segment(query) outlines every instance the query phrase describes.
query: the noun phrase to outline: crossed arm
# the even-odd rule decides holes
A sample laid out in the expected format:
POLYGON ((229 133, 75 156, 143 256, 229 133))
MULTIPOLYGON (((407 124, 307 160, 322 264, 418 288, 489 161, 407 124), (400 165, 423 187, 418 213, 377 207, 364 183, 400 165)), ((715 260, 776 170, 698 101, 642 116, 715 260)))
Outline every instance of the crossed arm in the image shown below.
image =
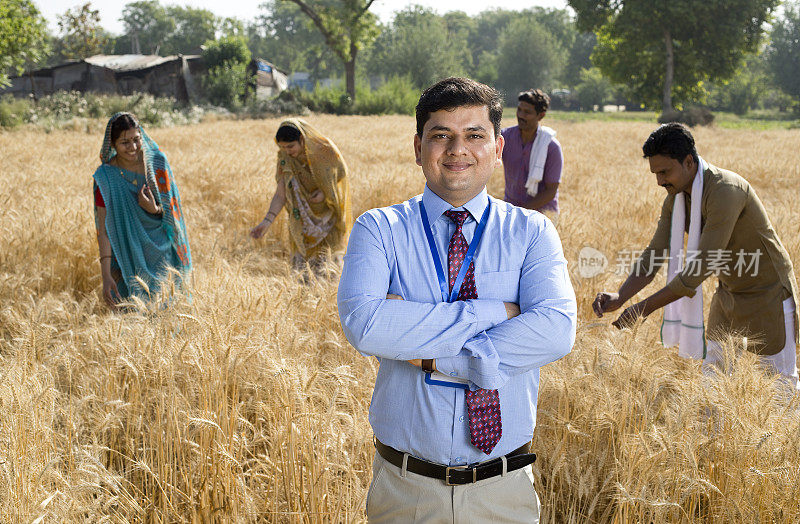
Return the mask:
POLYGON ((495 389, 501 386, 513 375, 531 370, 558 359, 569 352, 574 341, 576 317, 575 297, 568 277, 559 239, 552 226, 542 226, 540 233, 529 245, 520 275, 519 292, 519 316, 512 307, 499 300, 475 299, 450 303, 430 303, 387 299, 390 282, 390 269, 385 248, 376 227, 359 220, 353 229, 338 293, 339 314, 346 337, 362 354, 397 360, 435 359, 438 371, 469 380, 480 387, 495 389))

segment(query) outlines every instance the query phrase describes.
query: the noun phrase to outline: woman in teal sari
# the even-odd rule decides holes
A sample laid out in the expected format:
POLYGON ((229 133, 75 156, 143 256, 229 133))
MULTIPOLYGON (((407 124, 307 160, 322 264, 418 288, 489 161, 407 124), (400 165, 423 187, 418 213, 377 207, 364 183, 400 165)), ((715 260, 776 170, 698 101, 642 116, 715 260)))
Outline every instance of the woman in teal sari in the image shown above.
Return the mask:
POLYGON ((109 119, 100 156, 102 164, 94 173, 95 218, 100 255, 104 300, 113 310, 119 302, 134 296, 145 299, 151 294, 157 292, 169 268, 174 268, 184 275, 191 269, 191 257, 179 195, 169 163, 157 145, 145 132, 131 113, 117 113, 109 119))

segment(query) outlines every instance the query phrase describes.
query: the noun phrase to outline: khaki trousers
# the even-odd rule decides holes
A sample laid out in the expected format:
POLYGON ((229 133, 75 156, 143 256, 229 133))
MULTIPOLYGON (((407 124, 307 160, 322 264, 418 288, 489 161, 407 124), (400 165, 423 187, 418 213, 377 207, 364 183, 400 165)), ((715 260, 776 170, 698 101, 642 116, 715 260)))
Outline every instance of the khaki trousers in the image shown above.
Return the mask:
POLYGON ((367 498, 366 507, 368 522, 372 524, 407 523, 442 523, 457 524, 502 523, 537 524, 539 520, 540 504, 533 483, 532 464, 509 473, 470 484, 457 486, 446 486, 443 481, 408 472, 403 472, 376 453, 373 463, 373 475, 367 498))

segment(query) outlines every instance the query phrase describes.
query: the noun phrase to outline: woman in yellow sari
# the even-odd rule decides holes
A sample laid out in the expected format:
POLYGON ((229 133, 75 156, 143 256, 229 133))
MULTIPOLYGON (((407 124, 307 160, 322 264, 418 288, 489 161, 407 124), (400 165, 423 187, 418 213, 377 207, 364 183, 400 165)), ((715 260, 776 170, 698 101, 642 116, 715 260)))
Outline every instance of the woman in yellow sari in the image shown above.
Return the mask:
POLYGON ((301 119, 289 119, 282 122, 275 137, 279 149, 276 173, 276 190, 265 218, 251 230, 250 235, 257 240, 265 234, 282 208, 286 206, 293 267, 301 268, 307 262, 313 267, 319 267, 330 250, 334 255, 343 251, 351 219, 350 201, 346 166, 340 152, 334 143, 301 119))

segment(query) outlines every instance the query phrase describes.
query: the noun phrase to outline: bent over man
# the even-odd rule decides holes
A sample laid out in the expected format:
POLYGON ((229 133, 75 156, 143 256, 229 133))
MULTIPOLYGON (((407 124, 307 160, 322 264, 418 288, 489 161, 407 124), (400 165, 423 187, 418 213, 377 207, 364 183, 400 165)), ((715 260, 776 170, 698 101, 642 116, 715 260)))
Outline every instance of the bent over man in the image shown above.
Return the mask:
POLYGON ((703 373, 710 374, 723 357, 720 342, 726 334, 737 333, 749 337, 747 350, 757 354, 764 366, 777 373, 789 390, 797 390, 796 344, 797 330, 796 305, 797 287, 790 258, 772 226, 763 205, 749 183, 741 176, 709 164, 697 154, 693 137, 685 126, 673 123, 663 125, 654 131, 643 145, 643 152, 658 183, 667 191, 656 230, 650 243, 617 293, 600 292, 592 305, 597 316, 617 309, 652 281, 664 261, 668 261, 668 283, 664 288, 626 309, 614 323, 618 328, 666 306, 661 338, 666 346, 679 345, 679 355, 703 360, 703 373), (707 330, 703 321, 702 282, 713 273, 718 277, 719 285, 711 301, 707 330), (684 249, 684 233, 689 237, 684 249))

